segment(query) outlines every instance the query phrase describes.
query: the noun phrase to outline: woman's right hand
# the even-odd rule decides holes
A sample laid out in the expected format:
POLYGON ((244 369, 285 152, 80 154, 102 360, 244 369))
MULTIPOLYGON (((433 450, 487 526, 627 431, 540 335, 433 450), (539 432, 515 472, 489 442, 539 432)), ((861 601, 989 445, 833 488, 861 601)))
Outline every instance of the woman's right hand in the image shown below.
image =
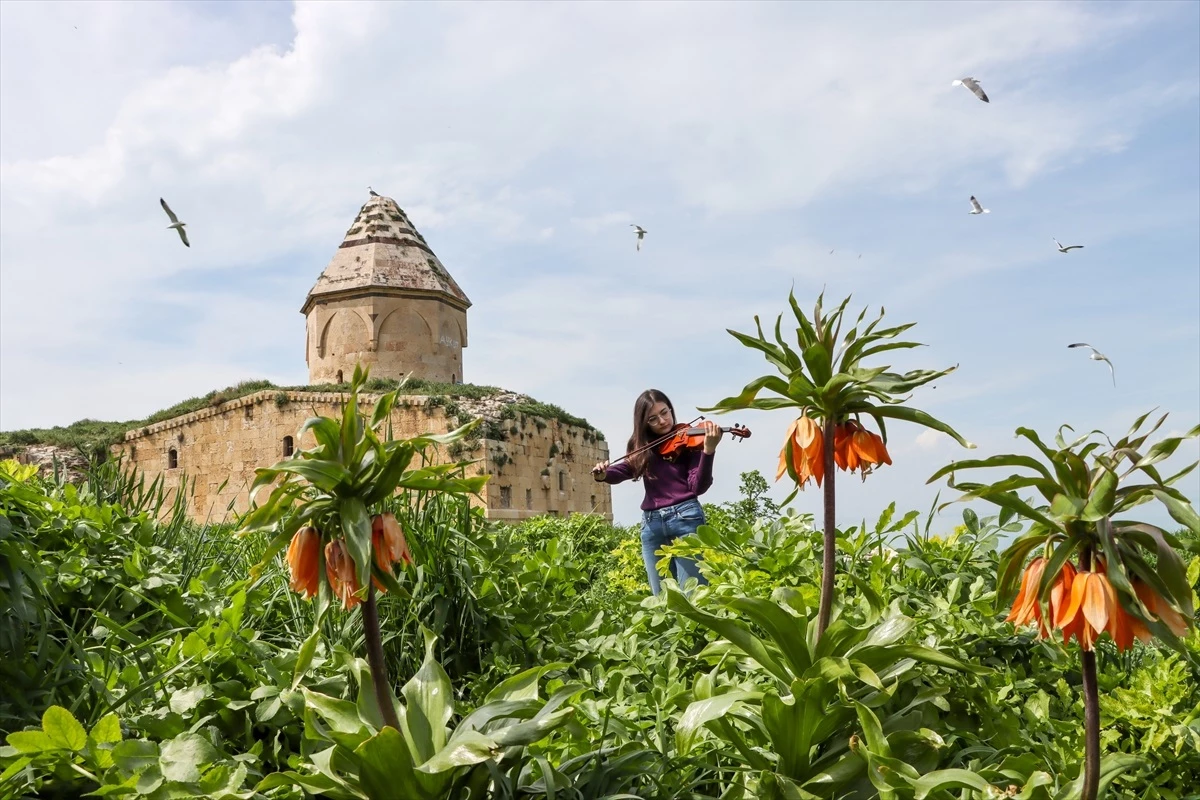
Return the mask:
POLYGON ((607 461, 599 462, 593 467, 592 472, 595 480, 600 481, 606 473, 609 464, 608 460, 607 461))

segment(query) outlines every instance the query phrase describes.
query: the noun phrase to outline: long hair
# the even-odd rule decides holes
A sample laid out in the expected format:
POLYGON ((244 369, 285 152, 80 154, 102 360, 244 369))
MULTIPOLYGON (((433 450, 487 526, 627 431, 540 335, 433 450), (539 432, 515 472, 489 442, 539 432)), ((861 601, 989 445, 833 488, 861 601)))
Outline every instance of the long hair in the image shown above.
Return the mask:
MULTIPOLYGON (((626 452, 629 453, 644 447, 651 441, 658 437, 650 431, 648 420, 652 408, 658 403, 666 403, 674 420, 675 410, 670 400, 661 390, 649 389, 640 394, 635 402, 633 414, 633 433, 628 442, 626 452)), ((634 480, 638 480, 646 474, 650 451, 645 450, 627 458, 632 470, 634 480)))

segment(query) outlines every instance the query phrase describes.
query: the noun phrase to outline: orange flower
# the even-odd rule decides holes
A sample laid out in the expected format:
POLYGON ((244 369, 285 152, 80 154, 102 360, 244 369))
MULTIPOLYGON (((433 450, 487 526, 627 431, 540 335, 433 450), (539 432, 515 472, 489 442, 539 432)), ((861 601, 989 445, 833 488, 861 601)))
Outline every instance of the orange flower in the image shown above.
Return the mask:
POLYGON ((839 468, 852 472, 859 470, 864 477, 878 464, 885 463, 890 465, 892 461, 884 443, 880 436, 867 430, 859 423, 853 420, 848 420, 835 427, 834 456, 835 463, 839 468))
POLYGON ((1012 622, 1019 627, 1036 620, 1039 626, 1043 624, 1040 606, 1038 602, 1038 589, 1044 570, 1046 559, 1042 557, 1037 557, 1030 562, 1023 573, 1021 587, 1005 622, 1012 622))
POLYGON ((1055 619, 1055 625, 1063 631, 1065 644, 1074 636, 1085 650, 1093 650, 1095 642, 1103 632, 1108 632, 1120 652, 1130 648, 1135 635, 1141 639, 1144 626, 1135 625, 1136 620, 1124 609, 1113 586, 1105 573, 1098 571, 1080 571, 1072 582, 1069 601, 1058 609, 1055 619))
MULTIPOLYGON (((374 516, 372 520, 372 546, 374 563, 381 571, 394 576, 392 567, 394 563, 402 561, 412 565, 414 561, 401 529, 393 514, 388 513, 374 516)), ((372 580, 376 588, 382 593, 386 593, 386 587, 374 576, 372 580)))
POLYGON ((343 607, 347 610, 351 609, 363 601, 355 594, 359 589, 354 561, 349 555, 342 539, 336 539, 328 543, 325 548, 326 568, 326 575, 334 596, 341 600, 343 607))
POLYGON ((290 588, 309 599, 319 591, 319 571, 320 535, 313 527, 304 527, 297 531, 289 544, 286 555, 290 573, 290 588))
MULTIPOLYGON (((1181 637, 1187 634, 1187 624, 1183 616, 1172 608, 1162 596, 1139 579, 1133 578, 1131 582, 1138 597, 1152 615, 1160 620, 1177 636, 1181 637)), ((1145 634, 1143 641, 1148 641, 1150 634, 1142 622, 1131 616, 1134 626, 1140 628, 1145 634)))
POLYGON ((789 469, 796 474, 798 486, 803 487, 811 477, 820 487, 824 474, 824 438, 820 424, 804 414, 789 425, 780 455, 776 481, 789 469))
MULTIPOLYGON (((403 562, 409 565, 416 564, 403 532, 393 513, 385 513, 373 516, 372 523, 373 542, 381 542, 386 562, 389 566, 397 562, 403 562)), ((376 543, 376 551, 381 550, 380 545, 376 543)))

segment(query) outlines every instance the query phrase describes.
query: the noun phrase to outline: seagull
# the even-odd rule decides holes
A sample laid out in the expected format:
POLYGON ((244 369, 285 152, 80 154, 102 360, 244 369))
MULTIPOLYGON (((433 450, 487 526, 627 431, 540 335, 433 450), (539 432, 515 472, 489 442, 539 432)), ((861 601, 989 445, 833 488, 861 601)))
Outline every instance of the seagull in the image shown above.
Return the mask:
POLYGON ((830 254, 832 254, 834 253, 836 248, 829 250, 830 254))
POLYGON ((160 197, 160 203, 172 222, 168 227, 176 230, 185 246, 191 247, 184 229, 187 223, 179 222, 176 214, 172 211, 163 198, 160 197))
POLYGON ((380 195, 373 190, 370 186, 368 188, 370 196, 373 197, 379 197, 380 195))
POLYGON ((1067 346, 1070 348, 1086 347, 1092 350, 1092 354, 1088 357, 1092 360, 1106 362, 1110 369, 1112 376, 1113 384, 1115 387, 1115 370, 1111 361, 1104 355, 1089 344, 1085 343, 1074 343, 1067 346))
POLYGON ((964 86, 971 90, 980 100, 986 103, 990 102, 984 91, 980 86, 976 79, 972 77, 965 77, 961 79, 957 79, 952 82, 952 86, 964 86))
POLYGON ((632 224, 630 225, 635 228, 635 230, 637 237, 637 244, 636 249, 640 252, 640 245, 647 231, 638 225, 632 224))
POLYGON ((1067 253, 1073 249, 1081 249, 1085 246, 1079 245, 1074 245, 1065 247, 1058 242, 1057 239, 1053 239, 1053 240, 1057 246, 1058 251, 1062 253, 1067 253))
POLYGON ((973 195, 970 198, 970 202, 972 209, 969 213, 974 215, 990 213, 990 209, 982 208, 980 204, 973 195))

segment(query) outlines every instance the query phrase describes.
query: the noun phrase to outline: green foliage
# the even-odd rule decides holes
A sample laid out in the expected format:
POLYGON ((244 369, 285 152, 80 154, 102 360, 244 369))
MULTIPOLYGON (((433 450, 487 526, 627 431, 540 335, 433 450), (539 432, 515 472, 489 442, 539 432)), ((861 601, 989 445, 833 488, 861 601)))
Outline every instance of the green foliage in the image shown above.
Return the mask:
MULTIPOLYGON (((564 424, 580 427, 591 433, 596 440, 604 440, 603 434, 584 419, 570 414, 560 407, 556 405, 533 401, 512 404, 509 408, 515 413, 525 414, 535 418, 540 418, 554 420, 564 424)), ((539 424, 539 430, 543 427, 539 424)))
MULTIPOLYGON (((891 506, 877 520, 836 531, 838 602, 825 637, 811 641, 824 543, 810 515, 769 509, 754 472, 743 476, 742 499, 706 509, 710 522, 668 554, 698 556, 711 584, 684 596, 669 578, 660 597, 648 596, 637 528, 612 526, 596 516, 540 517, 514 525, 490 522, 465 497, 423 488, 402 490, 377 506, 396 513, 417 562, 401 596, 389 591, 378 603, 391 698, 404 730, 382 727, 361 649, 364 631, 360 615, 325 615, 290 591, 286 568, 261 537, 233 537, 230 524, 193 525, 172 512, 178 497, 139 482, 117 463, 97 465, 81 487, 48 481, 12 461, 0 467, 0 603, 22 612, 0 617, 5 692, 0 695, 0 797, 78 797, 87 794, 286 798, 399 796, 465 798, 631 797, 682 800, 819 797, 989 800, 1002 795, 1064 800, 1077 795, 1082 748, 1079 655, 1007 623, 997 591, 998 542, 1021 531, 1012 512, 981 519, 966 511, 961 524, 944 533, 891 506), (322 630, 296 687, 297 665, 315 624, 322 630)), ((1187 657, 1152 643, 1120 654, 1105 640, 1098 646, 1107 798, 1183 798, 1197 785, 1200 633, 1182 640, 1187 657)), ((1200 555, 1185 570, 1193 592, 1200 584, 1200 555)))

